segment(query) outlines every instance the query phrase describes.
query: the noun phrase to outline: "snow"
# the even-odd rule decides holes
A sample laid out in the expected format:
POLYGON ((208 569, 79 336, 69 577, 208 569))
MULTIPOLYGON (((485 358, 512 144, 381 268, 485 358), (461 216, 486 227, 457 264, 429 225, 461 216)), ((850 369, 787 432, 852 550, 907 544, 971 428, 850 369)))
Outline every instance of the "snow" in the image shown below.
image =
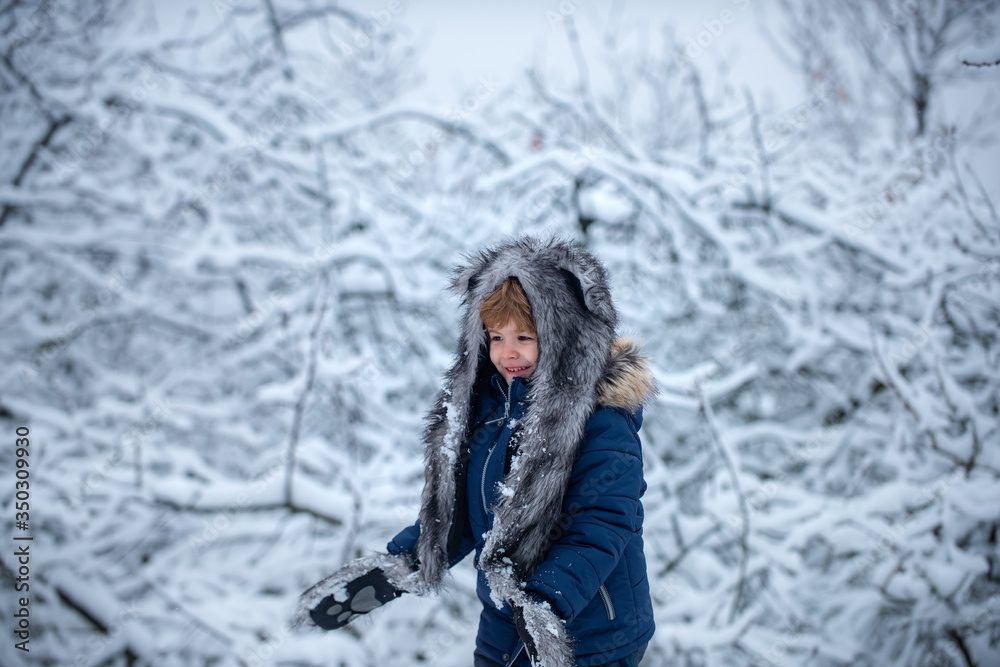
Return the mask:
MULTIPOLYGON (((367 16, 373 9, 274 2, 288 38, 279 49, 264 3, 225 2, 181 9, 127 1, 118 12, 81 23, 31 25, 31 2, 3 11, 4 33, 15 37, 4 72, 0 217, 0 421, 8 435, 26 424, 31 431, 32 661, 4 641, 0 663, 107 665, 468 665, 480 612, 472 559, 457 566, 439 598, 406 596, 339 633, 295 633, 286 624, 300 592, 348 561, 378 551, 419 514, 425 462, 419 436, 455 351, 459 300, 447 292, 451 267, 482 244, 512 233, 555 233, 583 242, 607 263, 625 331, 649 354, 660 394, 643 412, 645 544, 657 629, 643 664, 891 665, 960 663, 951 630, 958 631, 975 665, 997 663, 996 531, 1000 492, 998 315, 1000 248, 994 184, 997 111, 987 85, 1000 70, 956 65, 997 58, 965 15, 956 20, 933 73, 927 133, 916 137, 910 106, 854 48, 833 3, 785 7, 809 14, 804 26, 838 26, 794 43, 820 46, 839 94, 806 97, 786 112, 758 102, 760 128, 788 128, 762 168, 747 99, 730 71, 706 55, 692 67, 626 38, 582 45, 592 81, 581 86, 580 71, 537 70, 466 109, 407 105, 404 95, 419 87, 419 40, 394 21, 369 48, 348 61, 325 41, 354 37, 341 8, 367 16), (42 146, 52 121, 72 113, 42 146), (696 104, 694 71, 706 106, 696 104)), ((448 464, 456 463, 466 413, 447 396, 448 464)), ((903 71, 902 40, 877 40, 885 71, 903 71)), ((13 478, 0 488, 7 535, 15 533, 13 478)), ((767 2, 777 32, 788 15, 767 2)), ((0 556, 5 572, 19 567, 8 548, 0 556)), ((785 44, 807 74, 813 60, 785 44)), ((984 36, 997 20, 988 12, 978 18, 984 36)), ((14 595, 6 595, 0 613, 13 614, 14 595)), ((0 459, 12 471, 12 447, 0 459)))
POLYGON ((623 197, 613 189, 610 183, 602 182, 598 187, 587 190, 581 195, 580 204, 581 214, 586 216, 609 224, 620 223, 635 213, 635 206, 628 199, 623 197))

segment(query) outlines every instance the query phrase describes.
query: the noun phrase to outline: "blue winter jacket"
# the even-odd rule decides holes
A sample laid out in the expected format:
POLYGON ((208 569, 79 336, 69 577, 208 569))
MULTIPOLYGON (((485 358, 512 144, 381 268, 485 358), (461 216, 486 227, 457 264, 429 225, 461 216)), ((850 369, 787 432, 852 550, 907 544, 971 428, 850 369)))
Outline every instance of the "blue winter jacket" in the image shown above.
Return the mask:
MULTIPOLYGON (((567 631, 574 639, 577 666, 595 666, 626 657, 648 642, 655 631, 642 540, 643 509, 640 500, 645 490, 640 443, 641 408, 632 414, 621 407, 601 406, 587 420, 585 441, 575 464, 549 554, 524 585, 532 596, 548 601, 559 616, 567 621, 567 631)), ((515 446, 510 439, 527 407, 528 384, 516 377, 508 390, 502 377, 494 374, 488 391, 481 392, 473 413, 467 476, 468 516, 454 519, 466 523, 466 532, 452 566, 475 549, 477 563, 485 541, 483 536, 492 527, 496 485, 508 470, 515 446)), ((516 631, 510 607, 497 608, 491 600, 485 574, 478 572, 477 592, 483 606, 476 643, 478 650, 492 660, 513 667, 530 666, 516 631)), ((420 521, 400 532, 388 545, 389 553, 415 552, 420 521)))

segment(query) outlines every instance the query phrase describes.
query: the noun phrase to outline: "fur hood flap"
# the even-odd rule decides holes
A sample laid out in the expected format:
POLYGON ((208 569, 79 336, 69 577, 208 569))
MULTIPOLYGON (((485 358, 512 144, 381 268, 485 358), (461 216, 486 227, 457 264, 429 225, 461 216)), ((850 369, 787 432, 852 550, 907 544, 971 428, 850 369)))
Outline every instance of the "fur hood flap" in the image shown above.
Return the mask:
POLYGON ((520 237, 473 254, 453 274, 451 287, 463 296, 462 329, 453 366, 446 372, 441 392, 428 417, 424 434, 426 466, 418 550, 422 576, 429 586, 438 587, 447 567, 458 480, 457 470, 467 438, 474 391, 478 378, 492 369, 479 308, 486 298, 508 278, 517 278, 529 302, 539 342, 539 360, 531 379, 530 406, 522 421, 519 453, 513 458, 511 475, 505 485, 536 500, 530 507, 501 502, 492 531, 484 551, 485 562, 504 557, 531 572, 547 549, 547 525, 557 516, 568 475, 583 434, 586 420, 598 404, 597 386, 605 376, 617 320, 605 268, 594 256, 577 244, 557 239, 520 237))

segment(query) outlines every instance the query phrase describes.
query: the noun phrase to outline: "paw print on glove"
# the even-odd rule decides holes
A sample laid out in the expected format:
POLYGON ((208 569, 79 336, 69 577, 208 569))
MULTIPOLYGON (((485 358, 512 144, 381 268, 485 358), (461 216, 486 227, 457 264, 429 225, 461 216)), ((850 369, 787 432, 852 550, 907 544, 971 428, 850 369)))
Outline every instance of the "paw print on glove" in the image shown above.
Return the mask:
POLYGON ((348 583, 346 597, 342 600, 338 600, 335 595, 328 596, 309 612, 312 619, 319 627, 330 630, 341 628, 358 616, 369 612, 400 596, 402 592, 389 583, 381 569, 376 569, 348 583))

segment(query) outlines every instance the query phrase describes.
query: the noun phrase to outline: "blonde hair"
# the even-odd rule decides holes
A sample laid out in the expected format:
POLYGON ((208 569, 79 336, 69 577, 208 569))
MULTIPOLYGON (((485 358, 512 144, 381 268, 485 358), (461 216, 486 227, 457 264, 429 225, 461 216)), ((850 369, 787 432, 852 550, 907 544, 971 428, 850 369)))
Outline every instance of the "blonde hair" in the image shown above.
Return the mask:
POLYGON ((480 318, 486 328, 497 328, 505 326, 509 322, 513 321, 518 328, 535 333, 535 329, 528 300, 517 278, 512 277, 507 279, 485 299, 479 310, 480 318))

